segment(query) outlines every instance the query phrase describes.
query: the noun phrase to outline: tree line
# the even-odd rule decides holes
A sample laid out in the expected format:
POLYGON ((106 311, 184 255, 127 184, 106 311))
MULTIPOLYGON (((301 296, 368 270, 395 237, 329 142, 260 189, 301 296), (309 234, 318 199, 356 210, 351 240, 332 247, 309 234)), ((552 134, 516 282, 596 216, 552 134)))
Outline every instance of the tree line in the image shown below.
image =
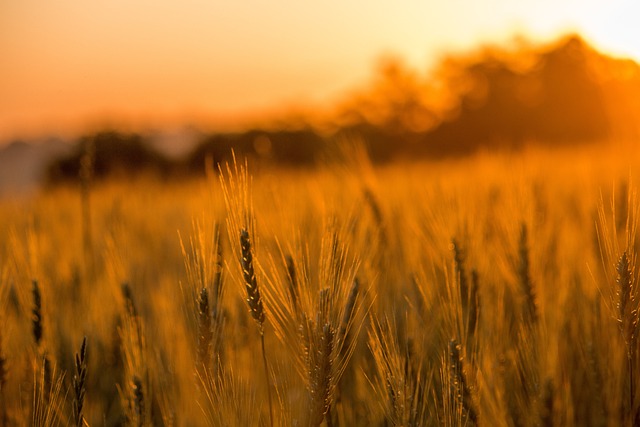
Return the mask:
POLYGON ((508 47, 484 46, 467 54, 443 58, 435 69, 422 74, 397 58, 387 58, 379 62, 373 79, 360 90, 352 92, 335 105, 329 120, 323 123, 308 122, 299 126, 203 134, 193 150, 179 159, 169 157, 152 147, 146 135, 115 130, 105 130, 79 138, 72 152, 65 157, 56 159, 48 166, 46 176, 51 183, 78 179, 83 158, 91 151, 94 177, 100 178, 115 174, 150 172, 163 176, 202 174, 208 158, 215 164, 229 159, 232 153, 276 166, 311 167, 332 158, 337 146, 347 140, 361 141, 373 162, 382 163, 402 159, 436 158, 466 155, 482 150, 515 150, 530 144, 562 146, 608 141, 614 138, 637 138, 640 133, 640 66, 632 60, 611 57, 597 51, 577 35, 569 35, 541 47, 521 40, 508 47))

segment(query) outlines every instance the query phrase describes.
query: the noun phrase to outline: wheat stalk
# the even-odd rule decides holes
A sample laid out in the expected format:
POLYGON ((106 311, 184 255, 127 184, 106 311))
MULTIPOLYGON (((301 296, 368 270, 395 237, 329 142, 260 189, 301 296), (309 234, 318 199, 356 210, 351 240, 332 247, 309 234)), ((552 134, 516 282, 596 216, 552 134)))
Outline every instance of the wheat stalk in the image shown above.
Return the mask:
POLYGON ((359 282, 356 277, 353 281, 344 309, 342 318, 340 322, 340 326, 339 331, 341 340, 346 340, 347 336, 348 329, 352 321, 355 310, 358 295, 360 286, 359 282))
POLYGON ((468 310, 466 324, 466 345, 470 347, 477 346, 477 331, 480 318, 480 312, 481 308, 479 290, 479 277, 477 272, 474 268, 471 273, 471 284, 470 289, 468 310))
POLYGON ((620 257, 616 266, 617 276, 616 280, 618 287, 617 291, 618 297, 617 305, 618 309, 618 321, 626 349, 629 403, 629 412, 633 411, 635 396, 635 383, 634 372, 635 356, 637 352, 636 339, 637 339, 636 328, 638 324, 638 311, 633 308, 635 301, 633 290, 633 271, 629 257, 625 250, 620 257))
POLYGON ((329 322, 322 324, 318 324, 314 342, 310 350, 309 383, 309 390, 311 399, 309 421, 309 426, 320 426, 326 415, 328 422, 330 417, 328 414, 331 402, 333 383, 333 357, 335 331, 329 322))
POLYGON ((617 306, 618 308, 618 318, 628 352, 632 358, 634 349, 632 343, 634 336, 634 332, 637 321, 635 311, 632 307, 634 303, 634 295, 632 294, 633 280, 633 273, 629 258, 625 250, 620 257, 616 266, 617 275, 616 282, 618 286, 617 292, 618 296, 617 306))
POLYGON ((134 398, 133 400, 134 406, 134 414, 135 414, 138 427, 143 427, 145 424, 145 413, 146 415, 145 406, 145 402, 144 391, 143 387, 142 382, 139 377, 135 376, 134 375, 131 386, 134 398))
POLYGON ((7 360, 3 353, 2 348, 2 335, 0 335, 0 425, 7 425, 8 421, 5 392, 5 388, 7 381, 8 373, 7 364, 7 360))
POLYGON ((151 407, 144 402, 152 402, 151 396, 150 381, 147 360, 147 352, 146 335, 143 322, 137 312, 136 306, 129 286, 123 285, 122 289, 125 302, 125 311, 122 317, 122 326, 118 329, 122 343, 122 353, 125 370, 125 381, 124 386, 121 390, 121 400, 126 411, 127 420, 137 426, 145 426, 152 421, 150 415, 151 407))
POLYGON ((454 238, 452 241, 452 247, 454 255, 454 262, 455 272, 459 288, 460 299, 462 306, 463 313, 468 313, 469 292, 469 288, 467 275, 465 265, 465 257, 464 252, 458 242, 454 238))
POLYGON ((547 379, 544 384, 540 400, 540 427, 553 427, 554 423, 554 395, 555 393, 553 383, 551 379, 547 379))
POLYGON ((518 273, 519 282, 525 297, 525 321, 529 324, 534 324, 537 320, 537 310, 535 298, 536 297, 535 292, 534 285, 531 279, 527 229, 526 224, 522 224, 520 233, 519 248, 518 252, 519 256, 518 273))
POLYGON ((66 397, 61 395, 63 381, 63 377, 54 367, 45 355, 42 359, 42 368, 38 379, 37 366, 34 372, 33 399, 33 405, 31 417, 31 425, 35 427, 47 427, 61 424, 62 407, 66 397))
POLYGON ((289 294, 294 311, 298 311, 299 299, 299 287, 297 278, 296 273, 296 267, 294 259, 291 255, 287 255, 285 260, 286 264, 288 284, 288 288, 289 294))
POLYGON ((464 370, 464 365, 460 346, 456 339, 449 340, 449 355, 450 394, 456 403, 459 411, 462 411, 463 417, 467 419, 472 425, 477 425, 478 417, 473 400, 473 395, 464 370))
POLYGON ((200 377, 204 376, 211 361, 212 337, 213 337, 212 328, 212 318, 209 303, 209 294, 207 288, 203 287, 200 292, 198 300, 198 343, 197 350, 196 371, 200 377))
MULTIPOLYGON (((3 353, 2 348, 2 335, 0 335, 0 395, 4 392, 8 374, 7 364, 7 360, 3 353)), ((4 399, 3 402, 4 404, 4 399)))
POLYGON ((382 323, 374 322, 369 332, 369 348, 373 357, 377 374, 377 380, 371 383, 380 399, 384 402, 382 406, 388 422, 395 426, 417 426, 426 424, 426 411, 427 403, 424 398, 425 379, 419 363, 417 363, 412 341, 408 340, 403 345, 399 342, 397 326, 387 318, 382 323))
POLYGON ((32 290, 33 304, 31 312, 32 314, 32 331, 35 343, 37 347, 40 347, 43 336, 43 319, 42 308, 41 293, 37 281, 33 279, 32 284, 32 290))
POLYGON ((77 427, 81 427, 85 425, 84 415, 83 417, 84 400, 86 392, 86 383, 87 367, 86 352, 87 348, 86 346, 87 340, 84 336, 79 353, 76 353, 75 358, 75 373, 73 379, 73 390, 74 394, 73 409, 74 420, 77 427))

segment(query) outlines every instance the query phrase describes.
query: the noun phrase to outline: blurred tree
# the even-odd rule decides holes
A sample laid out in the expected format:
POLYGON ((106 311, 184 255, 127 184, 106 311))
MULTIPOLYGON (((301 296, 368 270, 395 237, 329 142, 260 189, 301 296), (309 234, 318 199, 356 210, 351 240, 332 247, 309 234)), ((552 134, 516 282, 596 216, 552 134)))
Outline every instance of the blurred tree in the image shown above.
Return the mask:
POLYGON ((47 167, 46 180, 50 183, 77 181, 80 177, 82 159, 87 149, 87 144, 93 144, 93 151, 92 176, 96 179, 101 179, 114 175, 129 176, 141 173, 152 173, 162 176, 168 175, 172 169, 172 164, 165 156, 150 148, 142 136, 135 134, 127 134, 114 131, 102 131, 95 134, 81 137, 71 154, 54 161, 47 167))
POLYGON ((452 87, 463 87, 454 117, 443 122, 431 132, 425 135, 424 140, 429 152, 451 154, 471 152, 480 148, 514 148, 528 142, 558 145, 562 144, 603 140, 610 136, 610 121, 607 113, 603 88, 591 70, 592 64, 600 56, 576 36, 570 36, 547 50, 533 52, 535 60, 525 68, 513 66, 524 63, 513 58, 518 55, 528 58, 532 57, 532 51, 516 52, 510 57, 488 50, 478 59, 466 63, 450 62, 449 66, 462 67, 449 72, 456 77, 448 84, 452 87))
MULTIPOLYGON (((368 91, 357 96, 351 106, 351 114, 363 117, 368 123, 384 128, 391 133, 420 132, 426 131, 436 123, 436 118, 429 106, 430 98, 430 87, 418 73, 407 66, 400 58, 393 56, 385 56, 378 61, 374 79, 368 91)), ((349 114, 348 108, 343 114, 349 114)))
POLYGON ((206 137, 187 157, 185 161, 188 170, 197 173, 204 171, 205 164, 208 157, 214 162, 214 166, 231 160, 233 150, 238 157, 247 157, 266 162, 291 166, 310 166, 315 164, 319 155, 325 148, 325 139, 315 131, 309 128, 304 129, 275 131, 257 130, 251 130, 243 133, 221 134, 213 134, 206 137))
POLYGON ((598 53, 578 36, 570 35, 548 45, 536 46, 521 38, 516 39, 510 48, 488 47, 479 48, 468 54, 446 57, 429 77, 422 77, 397 58, 388 56, 379 62, 373 82, 365 89, 353 94, 339 109, 337 121, 341 124, 340 132, 348 131, 360 135, 373 152, 383 156, 448 155, 466 154, 481 149, 513 149, 528 143, 554 145, 601 141, 610 138, 615 123, 621 123, 616 129, 623 129, 625 123, 637 123, 639 97, 623 95, 640 92, 640 79, 637 72, 623 83, 617 75, 630 68, 619 61, 598 53))
POLYGON ((73 154, 52 163, 46 174, 50 182, 78 179, 82 154, 90 140, 95 146, 94 176, 98 179, 115 174, 135 174, 143 171, 166 175, 179 168, 192 173, 202 173, 209 156, 215 164, 230 160, 232 151, 239 157, 247 157, 266 163, 291 166, 311 166, 325 156, 328 147, 346 140, 361 140, 373 162, 384 162, 399 158, 463 155, 484 149, 517 149, 527 144, 563 145, 599 141, 640 137, 640 66, 632 61, 612 58, 596 51, 577 35, 571 35, 541 47, 518 37, 509 47, 481 47, 467 54, 445 57, 433 72, 422 74, 413 69, 398 57, 389 55, 378 60, 372 81, 348 96, 339 104, 331 124, 324 123, 323 128, 332 130, 322 134, 297 114, 269 129, 255 129, 237 133, 209 134, 181 161, 171 161, 150 147, 141 135, 106 131, 81 138, 73 154))

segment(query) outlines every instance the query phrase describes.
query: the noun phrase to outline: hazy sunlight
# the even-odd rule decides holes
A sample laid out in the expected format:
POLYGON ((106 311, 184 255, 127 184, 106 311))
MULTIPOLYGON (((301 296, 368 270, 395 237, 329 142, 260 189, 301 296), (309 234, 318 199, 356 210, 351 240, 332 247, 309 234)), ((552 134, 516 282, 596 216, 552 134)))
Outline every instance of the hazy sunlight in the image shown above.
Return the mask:
POLYGON ((239 2, 201 1, 130 2, 122 0, 91 2, 68 0, 53 3, 3 2, 0 6, 0 49, 3 53, 0 71, 0 139, 60 132, 67 133, 110 123, 158 127, 189 123, 219 125, 285 108, 322 105, 365 80, 378 55, 393 52, 420 69, 432 64, 446 52, 466 50, 486 41, 500 42, 520 33, 533 40, 548 40, 570 30, 579 32, 598 47, 619 55, 640 55, 640 35, 636 21, 639 6, 632 1, 531 0, 515 2, 509 0, 426 2, 405 0, 391 4, 380 0, 366 3, 334 1, 311 4, 287 0, 239 2))

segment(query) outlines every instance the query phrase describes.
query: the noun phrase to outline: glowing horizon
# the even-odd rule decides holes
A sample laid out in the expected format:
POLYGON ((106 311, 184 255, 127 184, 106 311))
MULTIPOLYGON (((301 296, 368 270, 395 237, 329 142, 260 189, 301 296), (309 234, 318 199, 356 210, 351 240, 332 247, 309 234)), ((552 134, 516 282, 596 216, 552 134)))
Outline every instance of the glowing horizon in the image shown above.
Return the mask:
POLYGON ((369 2, 365 9, 354 2, 334 1, 312 4, 283 0, 268 2, 253 0, 248 2, 166 1, 162 2, 113 0, 88 3, 77 0, 61 0, 54 5, 29 2, 7 2, 0 6, 0 49, 3 53, 0 71, 0 140, 48 134, 68 134, 110 123, 135 127, 168 127, 183 124, 210 125, 232 124, 268 116, 269 112, 323 105, 368 80, 375 59, 390 51, 422 71, 447 52, 466 50, 483 43, 502 43, 519 33, 535 42, 546 41, 574 31, 603 52, 640 60, 640 31, 632 20, 640 14, 640 7, 629 1, 526 0, 516 3, 505 0, 487 0, 482 3, 456 0, 441 4, 404 0, 391 5, 380 0, 369 2))

